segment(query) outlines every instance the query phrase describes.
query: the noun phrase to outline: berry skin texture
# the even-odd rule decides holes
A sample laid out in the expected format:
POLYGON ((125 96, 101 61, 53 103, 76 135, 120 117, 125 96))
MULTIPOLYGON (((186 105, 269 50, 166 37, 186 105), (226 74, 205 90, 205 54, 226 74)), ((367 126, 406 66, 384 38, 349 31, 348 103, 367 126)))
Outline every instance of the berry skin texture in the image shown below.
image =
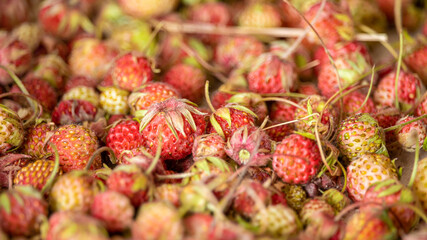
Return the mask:
POLYGON ((41 221, 43 217, 47 217, 48 211, 47 203, 42 198, 41 194, 29 186, 20 186, 10 190, 2 192, 0 195, 0 228, 6 233, 11 236, 20 237, 32 237, 40 231, 41 221))
MULTIPOLYGON (((424 84, 427 83, 427 71, 425 67, 427 64, 427 47, 426 45, 422 47, 415 51, 405 58, 405 62, 407 63, 409 68, 414 72, 417 73, 420 78, 424 83, 424 84)), ((427 33, 427 27, 425 27, 426 31, 427 33)))
POLYGON ((248 27, 259 27, 263 28, 276 27, 280 27, 282 23, 281 22, 281 17, 279 12, 275 6, 271 4, 267 3, 263 3, 257 2, 259 3, 248 4, 243 10, 240 15, 238 20, 239 26, 248 27))
MULTIPOLYGON (((47 182, 54 169, 55 162, 50 160, 37 160, 30 163, 25 166, 18 171, 13 181, 14 185, 30 185, 36 189, 41 191, 47 182)), ((62 170, 59 171, 58 175, 62 175, 62 170)))
POLYGON ((337 141, 338 147, 342 155, 344 155, 347 159, 351 161, 356 159, 362 156, 367 153, 376 153, 381 154, 388 156, 387 150, 385 146, 385 139, 383 130, 375 119, 368 114, 358 114, 352 117, 349 117, 342 122, 341 123, 337 135, 337 141))
POLYGON ((21 120, 17 113, 10 109, 5 106, 1 105, 0 108, 0 156, 15 148, 20 147, 24 140, 25 133, 22 121, 21 120))
POLYGON ((58 125, 78 124, 86 122, 90 122, 95 121, 97 116, 98 110, 93 104, 88 101, 84 100, 61 100, 55 108, 52 113, 52 122, 58 125))
POLYGON ((161 102, 173 97, 180 98, 181 96, 177 89, 166 83, 160 82, 151 82, 142 86, 138 89, 131 93, 128 99, 128 104, 130 107, 132 115, 139 110, 145 110, 149 108, 153 104, 161 102))
POLYGON ((344 230, 344 234, 343 239, 348 240, 387 239, 398 239, 397 232, 387 213, 380 211, 364 211, 356 212, 348 221, 344 230))
POLYGON ((276 173, 285 183, 296 184, 302 184, 307 183, 316 175, 321 163, 320 153, 316 142, 297 134, 293 134, 283 139, 276 147, 276 149, 273 155, 273 163, 272 161, 273 168, 276 173))
POLYGON ((361 201, 369 187, 376 182, 382 181, 388 179, 397 179, 397 172, 394 165, 389 158, 383 155, 377 154, 366 154, 351 162, 347 169, 347 191, 350 198, 354 201, 361 201))
POLYGON ((132 240, 147 239, 159 239, 170 240, 181 239, 183 238, 184 230, 183 224, 178 212, 174 207, 165 202, 148 202, 150 203, 143 204, 139 210, 135 221, 132 226, 132 240))
POLYGON ((179 1, 175 0, 119 0, 118 3, 123 11, 123 12, 132 16, 136 18, 143 19, 147 19, 158 16, 167 14, 173 10, 179 1))
MULTIPOLYGON (((55 154, 49 143, 56 145, 58 151, 60 166, 65 173, 75 170, 84 169, 92 155, 98 148, 98 140, 94 133, 89 129, 83 126, 71 124, 62 126, 57 129, 49 140, 47 148, 50 153, 55 154)), ((96 156, 90 168, 91 170, 100 168, 102 164, 100 156, 96 156)))
POLYGON ((317 220, 316 215, 320 213, 324 213, 331 216, 334 216, 335 212, 331 205, 330 205, 324 200, 319 198, 315 198, 309 200, 304 204, 300 213, 301 219, 301 220, 305 225, 314 224, 315 224, 318 219, 317 220))
POLYGON ((139 130, 139 126, 138 122, 134 120, 128 119, 117 123, 115 126, 111 127, 107 134, 106 141, 107 146, 111 148, 114 152, 119 161, 122 162, 122 158, 125 151, 131 150, 142 146, 142 136, 139 130))
POLYGON ((413 190, 419 200, 424 211, 427 211, 427 162, 427 158, 424 158, 418 162, 417 172, 413 186, 413 190))
MULTIPOLYGON (((399 128, 395 130, 395 133, 398 141, 403 149, 408 152, 415 152, 417 144, 417 139, 419 143, 419 148, 421 148, 427 135, 427 130, 425 125, 423 121, 417 121, 399 128)), ((415 118, 411 116, 405 116, 397 121, 396 124, 397 125, 410 121, 415 118)))
POLYGON ((274 55, 268 54, 264 55, 261 55, 255 62, 247 77, 250 90, 254 92, 263 94, 266 93, 286 93, 295 90, 295 86, 297 83, 297 73, 295 67, 291 63, 280 60, 280 58, 274 55))
POLYGON ((120 88, 128 91, 132 91, 137 88, 146 83, 152 81, 153 77, 153 72, 151 68, 151 63, 147 58, 130 53, 128 53, 116 59, 110 69, 108 74, 110 74, 114 85, 120 88))
POLYGON ((22 150, 24 154, 26 154, 30 155, 35 158, 41 159, 47 155, 48 153, 44 147, 45 147, 45 142, 50 135, 52 134, 55 129, 55 125, 51 123, 41 123, 31 127, 27 130, 26 139, 24 143, 22 145, 23 150, 22 150))
POLYGON ((93 200, 96 188, 94 184, 94 180, 87 172, 83 171, 73 171, 66 174, 58 178, 58 179, 53 186, 50 193, 50 206, 53 211, 69 211, 85 213, 89 211, 93 200))
MULTIPOLYGON (((351 93, 343 98, 343 111, 347 114, 345 115, 350 116, 359 113, 367 113, 371 114, 375 112, 376 108, 374 103, 371 97, 369 97, 365 105, 361 108, 360 108, 364 102, 366 97, 366 95, 358 91, 356 91, 351 93)), ((339 102, 338 105, 339 107, 339 102)))
POLYGON ((72 100, 70 99, 79 100, 83 100, 88 101, 96 107, 99 105, 99 95, 95 90, 93 87, 81 86, 77 86, 70 89, 62 96, 62 100, 72 100))
POLYGON ((131 204, 129 199, 125 196, 117 192, 111 190, 95 195, 91 208, 91 215, 105 223, 106 229, 110 232, 120 232, 130 227, 131 225, 135 210, 131 204))
POLYGON ((181 97, 189 100, 193 102, 198 103, 202 100, 204 93, 204 88, 206 77, 203 71, 196 67, 186 64, 178 64, 173 66, 168 70, 163 78, 163 82, 167 83, 173 87, 180 93, 181 97))
POLYGON ((291 236, 296 234, 300 231, 302 227, 297 214, 291 208, 281 205, 276 205, 272 206, 269 206, 257 213, 252 220, 253 225, 259 228, 258 233, 259 235, 267 234, 274 237, 286 237, 291 236))
POLYGON ((125 114, 129 111, 129 107, 127 103, 128 99, 129 92, 126 91, 117 87, 99 87, 101 91, 100 98, 100 104, 101 108, 105 110, 107 113, 112 114, 125 114))
POLYGON ((271 198, 269 191, 263 187, 261 183, 255 180, 248 180, 242 183, 237 189, 236 194, 233 201, 233 209, 239 214, 245 217, 250 218, 254 217, 257 213, 261 210, 256 203, 257 200, 261 202, 266 205, 268 204, 271 198), (252 199, 256 197, 258 199, 252 199), (256 196, 252 195, 255 194, 256 196))
POLYGON ((198 158, 204 158, 210 156, 217 157, 222 159, 226 157, 225 146, 226 148, 226 143, 222 137, 219 134, 215 133, 210 133, 212 134, 207 134, 198 136, 195 140, 193 146, 192 153, 195 160, 198 158))
POLYGON ((227 105, 216 110, 215 113, 211 114, 210 119, 210 124, 208 130, 209 133, 217 133, 225 139, 229 139, 236 130, 246 125, 254 125, 255 121, 254 114, 250 110, 238 105, 231 104, 227 104, 227 105))

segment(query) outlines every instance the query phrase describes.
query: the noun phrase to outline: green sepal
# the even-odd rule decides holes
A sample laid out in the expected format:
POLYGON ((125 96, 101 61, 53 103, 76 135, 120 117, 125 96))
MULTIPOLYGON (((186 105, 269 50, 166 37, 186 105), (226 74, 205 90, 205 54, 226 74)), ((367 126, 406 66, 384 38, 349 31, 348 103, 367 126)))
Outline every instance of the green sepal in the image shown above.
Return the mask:
POLYGON ((218 134, 223 138, 225 138, 225 135, 221 127, 215 117, 215 114, 212 114, 210 117, 210 122, 213 127, 218 134))
POLYGON ((9 197, 6 191, 5 193, 1 194, 0 197, 0 209, 4 209, 8 215, 9 214, 11 213, 11 205, 9 197))
POLYGON ((393 185, 387 189, 379 193, 378 196, 380 198, 388 196, 396 193, 400 191, 401 189, 402 191, 403 185, 399 184, 395 184, 397 185, 393 185))
POLYGON ((134 191, 138 191, 147 189, 147 179, 144 177, 140 177, 136 179, 131 188, 133 192, 134 191))
POLYGON ((404 187, 406 188, 403 188, 400 194, 400 198, 399 202, 404 203, 408 203, 410 204, 414 202, 415 201, 413 192, 408 188, 404 187))
POLYGON ((427 136, 424 140, 423 145, 422 147, 424 151, 427 151, 427 136))
POLYGON ((390 185, 396 183, 396 180, 394 179, 388 179, 383 181, 377 182, 375 182, 375 183, 371 185, 371 187, 375 187, 374 189, 375 191, 379 191, 382 187, 385 187, 390 185))
POLYGON ((296 134, 297 134, 312 140, 316 141, 316 138, 314 134, 308 132, 294 131, 292 132, 296 134))

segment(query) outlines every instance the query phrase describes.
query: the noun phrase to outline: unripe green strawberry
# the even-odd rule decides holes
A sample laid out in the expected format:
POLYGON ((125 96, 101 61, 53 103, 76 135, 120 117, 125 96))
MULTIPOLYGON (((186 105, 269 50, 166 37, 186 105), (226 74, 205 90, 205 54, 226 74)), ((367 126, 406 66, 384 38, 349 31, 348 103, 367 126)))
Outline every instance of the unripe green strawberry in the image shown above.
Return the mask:
POLYGON ((181 218, 179 213, 177 209, 171 205, 165 202, 150 202, 142 205, 139 210, 135 221, 132 226, 132 240, 147 239, 154 239, 175 240, 179 240, 183 238, 184 230, 181 218))
POLYGON ((51 189, 50 198, 50 205, 53 211, 69 211, 80 212, 84 213, 88 212, 92 204, 95 193, 96 187, 94 183, 94 179, 90 176, 88 172, 84 171, 72 171, 58 178, 58 179, 51 189))
POLYGON ((102 109, 104 109, 107 113, 112 114, 125 114, 129 111, 129 107, 127 103, 129 92, 120 88, 111 86, 112 87, 98 87, 101 91, 100 98, 100 105, 102 109))
POLYGON ((294 209, 295 211, 300 212, 307 198, 307 194, 302 186, 298 185, 291 184, 287 184, 283 189, 287 203, 290 207, 294 209))
POLYGON ((348 118, 341 122, 337 135, 337 139, 338 147, 341 152, 348 160, 352 161, 367 153, 373 153, 382 154, 388 157, 388 153, 385 144, 385 138, 383 129, 381 128, 376 120, 368 114, 358 114, 348 118))
POLYGON ((323 213, 328 214, 326 215, 334 216, 335 212, 331 205, 330 205, 324 200, 320 198, 315 198, 313 199, 309 199, 303 206, 300 213, 301 219, 302 222, 306 225, 312 224, 316 224, 318 219, 316 218, 316 214, 323 213))
POLYGON ((257 233, 262 235, 266 234, 273 237, 280 237, 284 238, 289 237, 296 234, 300 231, 302 227, 299 219, 297 214, 291 208, 281 205, 271 205, 257 213, 252 220, 253 225, 258 228, 257 233))
POLYGON ((391 160, 387 157, 383 155, 377 154, 372 154, 368 153, 351 162, 347 169, 347 189, 349 197, 354 201, 361 201, 370 185, 376 182, 389 179, 397 179, 397 172, 395 167, 391 160))
POLYGON ((0 105, 0 155, 6 154, 8 152, 20 147, 23 142, 25 134, 22 121, 21 120, 17 113, 7 107, 3 105, 0 105))
POLYGON ((322 198, 330 205, 334 208, 336 214, 337 214, 347 206, 350 205, 351 202, 349 198, 343 193, 336 189, 332 188, 330 189, 329 189, 323 193, 322 198))

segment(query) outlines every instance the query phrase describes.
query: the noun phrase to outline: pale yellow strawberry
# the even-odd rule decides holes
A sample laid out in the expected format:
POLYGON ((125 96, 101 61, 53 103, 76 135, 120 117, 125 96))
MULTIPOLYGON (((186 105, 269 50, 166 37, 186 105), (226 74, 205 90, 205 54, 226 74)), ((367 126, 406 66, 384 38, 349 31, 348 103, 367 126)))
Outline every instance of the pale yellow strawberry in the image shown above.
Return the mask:
POLYGON ((101 87, 100 102, 101 107, 108 113, 111 114, 125 114, 129 111, 129 107, 127 103, 129 93, 125 90, 115 87, 101 87))
POLYGON ((95 90, 95 89, 90 87, 84 86, 77 86, 67 91, 63 96, 63 100, 83 100, 87 101, 91 103, 96 107, 99 105, 99 95, 95 90))

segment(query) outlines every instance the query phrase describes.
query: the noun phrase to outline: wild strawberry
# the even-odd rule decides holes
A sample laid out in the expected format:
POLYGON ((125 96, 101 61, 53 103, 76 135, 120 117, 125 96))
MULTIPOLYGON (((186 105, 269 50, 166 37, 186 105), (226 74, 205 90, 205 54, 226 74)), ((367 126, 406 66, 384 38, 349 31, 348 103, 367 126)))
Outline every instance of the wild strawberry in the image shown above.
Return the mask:
POLYGON ((186 64, 178 64, 171 67, 165 74, 162 80, 176 89, 180 93, 181 97, 189 100, 196 103, 200 102, 203 97, 204 93, 204 87, 206 79, 204 72, 200 69, 196 67, 186 64))
POLYGON ((235 104, 227 104, 227 105, 218 109, 213 113, 211 114, 210 119, 210 124, 208 130, 208 132, 212 133, 216 132, 226 140, 231 137, 232 133, 241 127, 247 125, 254 125, 256 115, 251 111, 245 107, 235 104))
POLYGON ((257 3, 248 4, 241 12, 238 20, 239 26, 248 27, 258 27, 263 28, 280 27, 282 23, 281 22, 281 17, 277 7, 273 5, 268 3, 256 2, 257 3))
POLYGON ((398 238, 397 231, 390 218, 385 211, 371 210, 369 211, 363 211, 357 212, 352 215, 348 221, 344 230, 344 234, 343 239, 347 240, 378 239, 386 239, 384 238, 396 239, 398 238))
MULTIPOLYGON (((34 23, 27 22, 20 25, 14 29, 13 30, 11 34, 15 37, 20 41, 26 44, 32 51, 36 50, 39 46, 42 38, 42 30, 38 23, 34 23)), ((19 2, 21 1, 16 1, 19 2)))
POLYGON ((180 98, 180 95, 177 89, 166 83, 160 82, 151 82, 142 86, 131 93, 128 99, 128 104, 131 108, 131 112, 134 113, 139 110, 146 110, 152 105, 166 100, 172 97, 180 98))
POLYGON ((212 232, 215 227, 214 225, 213 227, 214 221, 214 217, 207 213, 195 213, 193 214, 185 217, 183 222, 187 236, 191 239, 201 239, 205 238, 210 235, 208 233, 212 232))
POLYGON ((268 110, 267 105, 264 100, 263 102, 262 96, 256 93, 248 92, 241 92, 243 93, 239 93, 235 94, 227 100, 228 103, 232 103, 241 105, 248 108, 249 109, 256 114, 257 118, 257 123, 261 124, 267 116, 268 114, 268 110))
MULTIPOLYGON (((396 123, 402 116, 400 111, 394 108, 386 108, 376 111, 378 112, 372 115, 378 122, 379 126, 385 129, 392 126, 396 125, 396 123)), ((385 133, 386 147, 387 149, 390 154, 396 155, 401 152, 402 149, 400 145, 397 140, 397 136, 394 131, 388 131, 385 133)))
POLYGON ((203 159, 199 159, 190 166, 186 171, 195 174, 190 177, 183 179, 183 183, 194 182, 207 182, 212 179, 216 177, 226 177, 230 176, 230 174, 234 169, 232 165, 224 160, 216 157, 209 156, 203 159))
POLYGON ((192 154, 195 160, 199 158, 204 158, 210 156, 221 158, 225 158, 226 157, 225 146, 226 148, 226 143, 222 137, 219 134, 215 133, 210 133, 212 134, 208 134, 197 136, 194 141, 192 152, 192 154))
POLYGON ((212 94, 211 99, 213 107, 216 109, 223 107, 227 104, 227 101, 234 95, 223 91, 220 90, 220 89, 215 91, 212 94))
POLYGON ((271 141, 266 133, 261 129, 259 129, 254 126, 248 125, 250 126, 244 126, 234 131, 230 138, 228 139, 227 144, 225 151, 230 158, 234 160, 237 164, 241 165, 264 166, 269 162, 271 153, 272 145, 271 141), (256 149, 256 152, 253 151, 256 149))
POLYGON ((80 212, 64 211, 53 213, 53 215, 49 219, 49 221, 46 239, 47 240, 64 239, 62 240, 83 239, 87 238, 90 239, 105 240, 109 239, 107 231, 101 221, 97 220, 97 219, 80 212))
MULTIPOLYGON (((132 164, 137 165, 143 172, 147 171, 155 159, 155 156, 153 156, 150 150, 142 146, 138 147, 137 147, 130 150, 123 150, 119 156, 117 156, 119 164, 132 164)), ((161 174, 165 174, 165 167, 163 163, 164 162, 158 161, 156 165, 153 170, 153 173, 161 174)))
POLYGON ((202 192, 211 191, 205 187, 201 185, 191 184, 186 184, 182 189, 179 196, 179 201, 182 208, 187 209, 192 212, 208 212, 210 211, 209 206, 209 202, 207 196, 202 192))
POLYGON ((0 195, 1 202, 0 203, 0 226, 5 233, 15 237, 21 236, 22 237, 29 237, 33 236, 39 232, 43 217, 47 217, 48 211, 47 203, 43 199, 39 192, 28 186, 20 186, 4 192, 0 195))
POLYGON ((426 189, 427 179, 426 175, 427 171, 427 158, 424 158, 418 162, 418 166, 417 167, 415 180, 413 186, 413 190, 421 204, 421 206, 426 212, 427 208, 427 187, 426 189))
POLYGON ((322 193, 322 197, 328 204, 332 206, 335 211, 336 215, 340 212, 351 203, 351 200, 342 192, 334 188, 331 188, 322 193))
POLYGON ((88 101, 82 100, 63 100, 56 106, 52 113, 52 122, 58 125, 77 124, 82 123, 86 121, 90 122, 95 121, 98 111, 96 107, 88 101))
POLYGON ((280 60, 277 56, 273 55, 260 55, 255 62, 247 77, 250 90, 259 93, 284 93, 289 92, 295 90, 295 86, 297 83, 297 74, 295 68, 291 63, 280 60))
MULTIPOLYGON (((279 8, 281 12, 282 16, 286 16, 287 17, 282 17, 282 21, 284 26, 287 27, 297 28, 301 27, 303 19, 302 21, 302 19, 298 12, 290 5, 286 2, 279 2, 279 8)), ((295 4, 292 0, 292 4, 294 4, 295 6, 295 4)))
POLYGON ((129 199, 125 196, 119 193, 114 191, 108 190, 108 191, 95 195, 93 202, 90 209, 91 215, 96 218, 102 221, 106 225, 106 229, 110 232, 120 232, 127 229, 131 226, 135 210, 131 204, 129 199))
POLYGON ((94 179, 88 172, 81 170, 76 170, 65 174, 59 177, 53 186, 50 193, 50 206, 53 211, 71 211, 84 213, 88 212, 92 204, 96 189, 94 179))
POLYGON ((256 214, 252 220, 253 225, 258 228, 257 233, 262 235, 267 234, 273 237, 288 237, 297 234, 302 228, 300 221, 297 214, 291 208, 281 205, 277 205, 273 206, 269 206, 263 209, 256 214))
POLYGON ((130 15, 136 18, 148 19, 154 17, 160 16, 168 13, 172 11, 179 2, 176 0, 120 0, 118 2, 120 6, 125 13, 130 15))
MULTIPOLYGON (((291 121, 295 119, 295 115, 296 107, 293 105, 286 103, 287 102, 275 101, 271 106, 270 114, 270 118, 274 121, 281 122, 286 122, 291 121)), ((297 103, 296 100, 287 98, 286 100, 288 100, 297 103)))
MULTIPOLYGON (((421 97, 425 89, 420 80, 417 76, 411 73, 407 72, 401 71, 398 80, 398 101, 400 106, 404 111, 409 109, 415 106, 416 101, 421 97)), ((381 79, 374 94, 374 100, 378 105, 383 106, 388 106, 393 107, 395 103, 395 83, 396 73, 393 71, 381 79)))
MULTIPOLYGON (((57 93, 53 87, 47 82, 40 78, 29 75, 27 75, 22 82, 25 88, 26 88, 30 95, 34 97, 41 104, 43 108, 49 112, 53 110, 57 103, 58 97, 57 93)), ((11 88, 10 92, 21 92, 21 91, 16 84, 11 88)))
POLYGON ((29 155, 34 156, 32 157, 41 159, 48 155, 48 153, 45 148, 45 145, 48 139, 53 133, 55 129, 55 125, 52 123, 41 123, 28 128, 26 136, 24 143, 22 145, 22 152, 29 155))
POLYGON ((5 106, 0 105, 0 127, 1 131, 0 138, 0 154, 2 155, 8 152, 20 147, 24 140, 25 133, 22 121, 21 120, 17 113, 5 106))
POLYGON ((408 66, 413 72, 417 73, 421 80, 425 83, 427 83, 427 71, 424 66, 427 64, 427 45, 424 45, 416 50, 405 57, 405 61, 408 66))
POLYGON ((390 159, 384 155, 367 153, 356 159, 351 162, 347 169, 347 189, 349 197, 354 201, 361 201, 370 185, 376 182, 388 179, 397 179, 397 173, 394 165, 390 159))
POLYGON ((74 87, 83 86, 91 88, 95 88, 97 85, 98 81, 95 79, 90 78, 86 76, 80 75, 77 75, 70 77, 70 79, 66 82, 64 90, 66 92, 74 87))
POLYGON ((309 182, 315 175, 319 169, 321 164, 321 161, 319 149, 315 141, 309 139, 297 134, 293 134, 283 139, 278 145, 277 145, 273 155, 273 160, 272 164, 275 172, 285 183, 296 184, 303 184, 309 182))
MULTIPOLYGON (((198 4, 194 5, 190 10, 189 16, 189 20, 195 23, 204 23, 213 24, 219 26, 227 26, 232 25, 232 19, 231 12, 227 4, 220 2, 205 2, 207 3, 198 4)), ((197 35, 202 41, 208 44, 215 44, 221 39, 222 35, 197 35)))
POLYGON ((239 214, 250 219, 259 213, 263 206, 259 206, 258 203, 262 203, 267 205, 271 199, 270 192, 262 186, 260 182, 252 180, 248 180, 242 182, 237 189, 233 201, 233 209, 239 214), (258 199, 252 199, 256 197, 258 199))
MULTIPOLYGON (((379 209, 399 203, 417 205, 416 195, 408 188, 395 179, 389 179, 383 181, 372 184, 368 189, 365 194, 363 200, 366 204, 362 205, 361 211, 372 211, 372 209, 379 209)), ((397 205, 390 208, 390 210, 393 215, 399 223, 399 227, 401 227, 405 232, 409 232, 418 222, 418 217, 416 213, 410 208, 403 206, 399 206, 397 205)))
POLYGON ((132 239, 163 239, 167 240, 178 239, 182 239, 184 232, 182 221, 176 208, 169 204, 165 202, 149 202, 141 206, 139 210, 135 221, 132 226, 132 239))
MULTIPOLYGON (((10 37, 3 41, 0 42, 0 64, 6 67, 15 74, 20 75, 24 74, 28 70, 29 70, 32 58, 32 53, 28 46, 24 43, 12 37, 10 37)), ((0 69, 0 82, 3 86, 10 83, 13 82, 11 77, 9 75, 4 69, 0 69)))
POLYGON ((53 87, 56 89, 62 90, 66 81, 66 79, 70 73, 68 66, 60 56, 55 54, 49 54, 41 56, 38 60, 37 65, 32 73, 33 77, 41 78, 49 83, 53 87))
POLYGON ((350 161, 357 159, 367 153, 376 153, 388 156, 388 153, 385 144, 384 132, 375 119, 368 114, 359 114, 349 117, 341 122, 337 134, 337 139, 338 147, 342 155, 344 155, 350 161))
MULTIPOLYGON (((55 144, 58 150, 60 166, 64 172, 69 172, 73 170, 84 169, 88 163, 93 154, 98 148, 98 140, 94 133, 89 129, 83 126, 71 124, 69 125, 64 125, 56 129, 53 135, 48 142, 48 151, 53 154, 53 150, 49 143, 55 144)), ((90 168, 93 169, 97 169, 101 167, 101 160, 100 156, 96 156, 90 168)))
POLYGON ((140 130, 144 144, 154 152, 155 152, 159 143, 159 136, 161 136, 161 142, 162 146, 161 157, 163 159, 168 159, 177 160, 182 159, 190 154, 192 150, 194 139, 205 132, 206 126, 206 122, 202 112, 190 105, 188 101, 174 98, 170 98, 162 102, 149 106, 145 115, 141 120, 140 130))
MULTIPOLYGON (((419 144, 419 148, 421 148, 427 135, 427 129, 423 121, 417 121, 396 129, 395 132, 398 141, 403 149, 408 152, 415 152, 417 144, 416 143, 418 140, 419 144)), ((411 116, 405 116, 397 121, 396 124, 397 125, 407 122, 415 118, 411 116)))
POLYGON ((331 205, 330 205, 324 200, 320 198, 314 198, 309 200, 304 204, 300 213, 301 219, 302 222, 306 225, 312 224, 316 224, 318 220, 315 216, 320 212, 324 213, 330 216, 334 216, 335 212, 331 205))
POLYGON ((135 165, 121 165, 116 167, 108 178, 107 181, 107 185, 108 189, 118 192, 128 197, 134 207, 138 207, 140 205, 144 202, 148 200, 147 194, 149 190, 149 184, 147 176, 141 172, 141 170, 135 165))
MULTIPOLYGON (((53 173, 55 162, 50 160, 37 160, 30 163, 24 167, 19 170, 16 174, 13 181, 14 185, 29 185, 40 191, 45 186, 51 175, 53 173)), ((62 175, 62 170, 60 168, 56 175, 62 175)))
POLYGON ((290 207, 294 209, 295 211, 300 212, 307 198, 307 194, 303 187, 299 185, 289 184, 287 184, 283 189, 287 203, 290 207))
POLYGON ((350 116, 359 113, 367 113, 372 114, 376 111, 374 103, 371 97, 368 97, 366 103, 362 106, 366 98, 366 95, 359 91, 355 91, 343 97, 343 112, 350 116))
POLYGON ((110 73, 114 85, 125 90, 130 91, 135 89, 148 82, 152 81, 153 77, 153 72, 151 68, 151 64, 149 60, 145 57, 132 53, 128 53, 121 56, 114 60, 113 64, 109 70, 109 75, 110 73))
POLYGON ((264 48, 263 43, 259 41, 252 37, 244 36, 234 37, 224 38, 220 41, 216 47, 214 57, 214 62, 223 68, 226 72, 230 72, 233 68, 242 67, 246 67, 250 66, 257 57, 264 52, 264 48))
POLYGON ((341 83, 341 89, 345 89, 349 87, 358 83, 364 76, 368 74, 371 69, 370 63, 367 60, 363 55, 356 51, 346 54, 341 57, 337 57, 334 59, 335 65, 338 71, 339 79, 340 83, 338 83, 338 81, 335 68, 329 62, 324 64, 320 67, 320 71, 318 77, 318 86, 322 95, 328 98, 332 97, 336 93, 340 90, 340 85, 341 83))
MULTIPOLYGON (((293 125, 288 124, 286 125, 279 126, 265 130, 268 135, 270 138, 272 140, 276 142, 280 142, 287 136, 293 133, 294 129, 293 125)), ((281 121, 274 121, 268 124, 267 123, 267 127, 274 126, 279 124, 283 122, 281 121)))
POLYGON ((21 154, 13 154, 11 153, 4 156, 0 157, 0 187, 7 188, 11 188, 13 183, 12 181, 18 171, 19 170, 26 165, 31 162, 31 157, 27 155, 21 154))
POLYGON ((298 93, 300 93, 306 95, 320 95, 320 93, 318 88, 315 83, 310 83, 302 82, 301 84, 300 82, 298 89, 298 93))
POLYGON ((164 201, 169 202, 175 206, 175 207, 179 207, 180 203, 180 196, 182 189, 182 187, 177 184, 163 184, 157 187, 156 187, 154 195, 155 195, 155 199, 158 201, 164 201))
MULTIPOLYGON (((337 6, 330 2, 327 2, 324 6, 324 8, 322 12, 313 26, 327 46, 334 44, 341 41, 349 41, 353 39, 355 32, 351 16, 347 13, 339 9, 337 6)), ((310 22, 314 19, 321 6, 321 3, 317 3, 309 8, 304 14, 305 18, 310 22)), ((316 34, 312 31, 310 31, 307 40, 311 43, 319 44, 320 42, 316 34)), ((304 27, 308 27, 306 23, 304 22, 304 27)))
POLYGON ((97 107, 99 104, 99 95, 93 87, 81 86, 77 86, 70 89, 63 94, 62 99, 63 100, 82 100, 90 102, 93 106, 97 107))
POLYGON ((322 135, 330 135, 334 131, 333 127, 336 122, 338 118, 338 114, 336 109, 331 105, 325 105, 327 100, 324 97, 316 95, 312 95, 300 101, 298 104, 302 108, 296 108, 294 120, 300 120, 294 124, 298 131, 303 131, 311 133, 315 133, 316 122, 318 121, 319 115, 308 116, 314 113, 321 114, 323 111, 323 115, 317 127, 318 131, 322 135))
POLYGON ((125 90, 115 87, 111 86, 113 87, 97 87, 99 88, 101 92, 100 97, 100 105, 103 110, 110 114, 125 114, 129 111, 129 107, 127 103, 128 99, 129 92, 125 90))
POLYGON ((112 61, 118 54, 117 49, 113 46, 94 38, 83 38, 74 42, 70 55, 69 60, 69 64, 71 71, 74 75, 84 75, 94 79, 101 80, 106 74, 109 68, 112 61))
POLYGON ((106 141, 107 146, 111 148, 114 152, 116 156, 119 160, 122 159, 122 154, 124 154, 124 151, 131 150, 142 146, 142 136, 139 131, 139 126, 138 122, 134 120, 129 119, 125 120, 119 122, 115 125, 109 129, 106 141))
POLYGON ((14 0, 9 0, 7 1, 2 1, 0 4, 0 9, 2 9, 2 12, 0 14, 0 27, 5 29, 7 30, 11 30, 15 27, 22 23, 23 23, 28 20, 29 17, 30 7, 27 1, 23 0, 13 1, 14 0))

